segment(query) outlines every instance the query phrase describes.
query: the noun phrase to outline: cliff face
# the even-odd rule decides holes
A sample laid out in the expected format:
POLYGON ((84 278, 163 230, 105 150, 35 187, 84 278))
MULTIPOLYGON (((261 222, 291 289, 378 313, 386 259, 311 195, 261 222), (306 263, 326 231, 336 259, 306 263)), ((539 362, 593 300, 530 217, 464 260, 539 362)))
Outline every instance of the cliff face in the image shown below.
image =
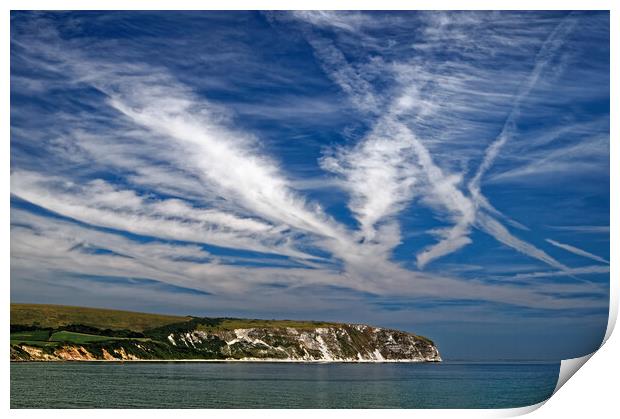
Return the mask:
POLYGON ((92 342, 83 344, 63 343, 56 346, 45 346, 39 347, 26 343, 11 345, 11 360, 161 360, 184 359, 226 360, 321 361, 354 362, 439 362, 441 358, 433 342, 425 338, 397 330, 377 328, 364 325, 341 324, 336 326, 308 328, 282 327, 277 328, 260 327, 225 330, 202 327, 170 330, 166 329, 154 330, 150 338, 92 342))
POLYGON ((430 341, 414 335, 394 330, 375 328, 363 325, 343 325, 336 327, 323 327, 312 329, 283 328, 279 329, 259 328, 237 329, 212 333, 197 330, 179 334, 171 333, 167 338, 172 345, 189 347, 199 350, 204 349, 210 352, 216 345, 218 350, 225 358, 240 359, 244 358, 257 359, 278 359, 308 361, 441 361, 440 356, 435 346, 430 341))

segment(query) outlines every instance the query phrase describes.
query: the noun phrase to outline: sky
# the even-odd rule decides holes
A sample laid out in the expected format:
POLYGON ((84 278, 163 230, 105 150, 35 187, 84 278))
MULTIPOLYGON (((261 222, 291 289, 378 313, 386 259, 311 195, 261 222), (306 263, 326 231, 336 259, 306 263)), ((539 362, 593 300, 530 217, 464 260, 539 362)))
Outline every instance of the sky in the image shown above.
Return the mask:
POLYGON ((11 302, 62 304, 205 316, 331 320, 398 328, 431 337, 445 359, 564 359, 584 355, 599 347, 607 325, 609 289, 609 13, 602 12, 11 12, 11 302))

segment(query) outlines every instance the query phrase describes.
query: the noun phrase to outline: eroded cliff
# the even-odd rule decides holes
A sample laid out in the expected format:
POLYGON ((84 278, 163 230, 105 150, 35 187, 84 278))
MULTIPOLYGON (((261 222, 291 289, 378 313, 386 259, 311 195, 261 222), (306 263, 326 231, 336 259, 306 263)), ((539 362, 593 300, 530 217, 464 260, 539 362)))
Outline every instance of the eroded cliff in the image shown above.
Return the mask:
POLYGON ((16 342, 11 344, 11 359, 17 361, 34 361, 77 360, 82 361, 105 360, 114 361, 161 360, 282 361, 314 362, 439 362, 441 358, 435 344, 427 338, 396 330, 378 328, 365 325, 341 324, 322 327, 260 327, 224 329, 189 321, 186 326, 177 325, 145 331, 144 338, 123 338, 92 341, 82 337, 83 343, 62 342, 39 344, 35 342, 16 342))

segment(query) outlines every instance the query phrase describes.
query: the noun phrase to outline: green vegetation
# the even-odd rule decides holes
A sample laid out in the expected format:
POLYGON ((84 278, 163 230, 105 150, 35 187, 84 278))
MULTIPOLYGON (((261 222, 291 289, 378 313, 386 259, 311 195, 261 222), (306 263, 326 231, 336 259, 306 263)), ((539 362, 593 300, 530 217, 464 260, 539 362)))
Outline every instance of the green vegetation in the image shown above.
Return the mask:
POLYGON ((50 330, 33 330, 31 331, 27 331, 11 333, 11 340, 20 341, 47 341, 50 335, 50 330))
POLYGON ((206 318, 192 317, 190 320, 174 323, 151 329, 147 329, 143 331, 144 335, 155 340, 167 341, 167 336, 173 333, 184 333, 196 330, 211 333, 227 330, 250 328, 281 328, 312 329, 322 327, 337 326, 338 323, 319 322, 313 321, 279 320, 246 319, 228 318, 206 318))
POLYGON ((18 339, 16 340, 11 339, 11 345, 15 345, 24 344, 32 346, 57 347, 60 343, 60 342, 38 341, 31 341, 18 339))
POLYGON ((416 338, 430 345, 435 345, 434 341, 426 337, 419 335, 414 335, 416 338))
POLYGON ((11 333, 11 345, 22 343, 37 346, 56 346, 59 342, 81 344, 95 342, 125 339, 110 336, 94 335, 61 330, 53 333, 48 330, 34 330, 32 331, 11 333))
POLYGON ((48 342, 51 333, 50 330, 31 330, 29 331, 24 331, 14 332, 10 334, 11 345, 26 344, 36 346, 55 346, 58 344, 55 342, 48 342))
POLYGON ((159 327, 167 324, 187 321, 191 317, 141 313, 126 311, 54 305, 26 304, 11 304, 11 324, 36 326, 42 328, 56 328, 72 324, 77 324, 101 329, 126 330, 141 332, 146 329, 159 327))
MULTIPOLYGON (((30 304, 11 304, 11 325, 19 325, 24 329, 34 327, 38 329, 52 328, 57 329, 67 329, 71 327, 76 332, 90 334, 99 334, 88 329, 96 330, 115 331, 114 336, 118 337, 118 331, 135 332, 142 332, 171 326, 175 329, 183 325, 189 328, 206 331, 221 330, 231 330, 241 328, 283 328, 288 327, 302 329, 311 329, 319 327, 327 327, 340 325, 338 323, 313 321, 283 320, 244 319, 232 318, 204 318, 185 316, 174 316, 104 309, 54 305, 30 304)), ((128 335, 126 337, 141 337, 128 335)))
MULTIPOLYGON (((282 320, 241 319, 228 318, 218 319, 222 321, 213 328, 221 330, 230 330, 246 328, 285 328, 287 327, 301 329, 311 329, 323 327, 337 326, 337 323, 310 321, 282 320)), ((202 325, 199 327, 206 327, 203 329, 199 328, 198 330, 211 330, 211 327, 202 325)))
POLYGON ((115 340, 115 337, 93 335, 73 332, 64 331, 60 331, 52 334, 49 340, 57 342, 63 342, 79 344, 104 341, 115 340))

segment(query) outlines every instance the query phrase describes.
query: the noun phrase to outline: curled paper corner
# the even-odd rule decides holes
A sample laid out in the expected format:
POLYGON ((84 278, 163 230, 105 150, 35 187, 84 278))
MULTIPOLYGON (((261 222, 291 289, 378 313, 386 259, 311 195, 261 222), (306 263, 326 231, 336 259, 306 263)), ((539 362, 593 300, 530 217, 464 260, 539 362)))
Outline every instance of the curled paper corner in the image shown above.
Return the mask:
POLYGON ((609 314, 607 326, 605 335, 601 344, 601 348, 610 337, 615 327, 618 315, 618 298, 615 292, 615 287, 611 286, 610 282, 610 299, 609 314))
POLYGON ((590 359, 596 351, 581 357, 564 360, 561 361, 560 369, 557 383, 553 393, 554 396, 558 390, 590 359))
POLYGON ((538 403, 531 405, 522 407, 505 409, 497 410, 498 414, 494 417, 513 417, 522 416, 530 413, 536 410, 545 404, 548 400, 545 400, 538 403))
POLYGON ((514 417, 528 414, 536 410, 541 407, 550 400, 565 383, 597 352, 595 351, 587 355, 581 357, 564 360, 561 361, 558 379, 556 386, 551 396, 547 399, 535 404, 518 408, 507 409, 503 410, 499 417, 514 417))
POLYGON ((612 332, 615 327, 617 316, 617 305, 612 304, 610 307, 609 318, 605 335, 601 344, 597 350, 581 357, 563 360, 561 362, 559 374, 557 383, 553 393, 554 396, 558 390, 605 344, 611 335, 612 332))
MULTIPOLYGON (((618 314, 618 306, 617 301, 613 294, 614 294, 613 286, 609 289, 611 294, 610 299, 609 316, 605 335, 598 349, 589 354, 585 355, 581 357, 563 360, 561 361, 559 374, 557 383, 552 396, 556 394, 559 389, 599 350, 603 347, 610 337, 615 327, 618 314)), ((544 404, 546 402, 542 402, 540 405, 544 404)))

